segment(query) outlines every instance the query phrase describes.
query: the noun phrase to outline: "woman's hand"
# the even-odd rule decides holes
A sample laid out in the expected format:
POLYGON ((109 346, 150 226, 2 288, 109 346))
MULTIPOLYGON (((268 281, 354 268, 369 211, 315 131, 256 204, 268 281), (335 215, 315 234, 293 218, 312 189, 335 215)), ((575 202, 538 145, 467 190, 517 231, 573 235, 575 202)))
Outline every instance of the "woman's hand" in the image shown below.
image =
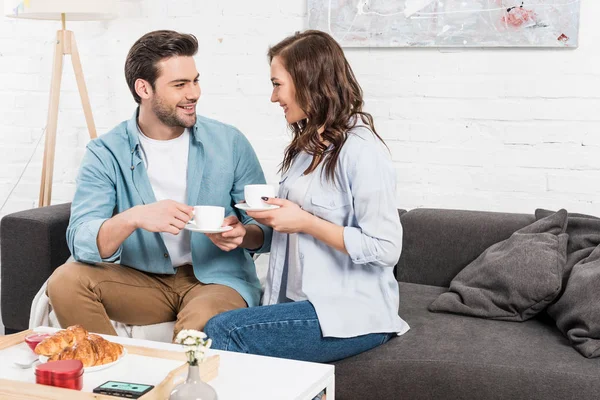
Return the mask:
POLYGON ((306 227, 315 216, 305 211, 296 204, 288 200, 275 198, 262 198, 268 204, 277 205, 281 208, 271 210, 259 211, 248 211, 247 214, 258 222, 271 227, 275 230, 282 233, 300 233, 305 232, 306 227))

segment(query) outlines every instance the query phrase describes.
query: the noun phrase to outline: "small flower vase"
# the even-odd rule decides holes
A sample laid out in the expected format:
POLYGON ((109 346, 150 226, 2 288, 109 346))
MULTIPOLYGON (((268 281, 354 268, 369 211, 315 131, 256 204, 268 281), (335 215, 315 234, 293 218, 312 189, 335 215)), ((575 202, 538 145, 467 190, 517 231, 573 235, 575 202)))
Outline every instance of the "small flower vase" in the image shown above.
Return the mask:
POLYGON ((182 383, 175 387, 172 391, 169 398, 171 400, 219 400, 216 391, 208 384, 201 380, 198 365, 189 364, 187 379, 182 383))

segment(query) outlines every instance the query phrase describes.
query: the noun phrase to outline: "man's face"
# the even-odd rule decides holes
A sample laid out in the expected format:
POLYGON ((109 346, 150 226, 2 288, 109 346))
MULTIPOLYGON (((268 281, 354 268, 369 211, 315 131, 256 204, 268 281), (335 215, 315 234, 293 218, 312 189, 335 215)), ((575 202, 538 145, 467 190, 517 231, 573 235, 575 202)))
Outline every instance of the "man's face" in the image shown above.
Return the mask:
POLYGON ((191 128, 196 122, 196 105, 201 93, 200 87, 198 82, 199 76, 193 57, 171 57, 161 61, 157 64, 159 75, 155 83, 153 94, 150 99, 151 108, 153 112, 161 122, 170 127, 178 127, 191 128))

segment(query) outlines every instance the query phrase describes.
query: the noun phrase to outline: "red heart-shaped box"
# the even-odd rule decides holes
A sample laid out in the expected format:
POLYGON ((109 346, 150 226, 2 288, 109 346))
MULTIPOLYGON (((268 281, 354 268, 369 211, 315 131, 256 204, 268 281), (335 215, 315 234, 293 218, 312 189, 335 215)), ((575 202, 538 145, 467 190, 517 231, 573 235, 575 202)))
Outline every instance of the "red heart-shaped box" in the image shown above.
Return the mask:
POLYGON ((62 360, 58 361, 53 361, 38 365, 35 371, 36 383, 41 384, 65 388, 77 390, 81 390, 83 386, 83 363, 79 360, 62 360))

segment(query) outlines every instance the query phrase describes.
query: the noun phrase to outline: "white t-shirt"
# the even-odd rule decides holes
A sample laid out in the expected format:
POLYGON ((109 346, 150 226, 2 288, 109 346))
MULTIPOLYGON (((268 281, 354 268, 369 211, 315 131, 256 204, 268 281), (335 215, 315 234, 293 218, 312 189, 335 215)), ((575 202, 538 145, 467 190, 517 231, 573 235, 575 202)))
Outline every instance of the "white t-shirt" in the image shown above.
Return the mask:
MULTIPOLYGON (((280 292, 280 297, 279 302, 287 302, 287 300, 297 301, 308 300, 302 289, 303 279, 303 268, 299 257, 298 240, 298 233, 292 233, 288 235, 288 247, 287 258, 284 267, 282 286, 286 288, 280 292)), ((314 172, 308 175, 301 175, 293 184, 290 188, 287 199, 299 205, 302 205, 314 176, 314 172)), ((300 157, 310 157, 305 153, 301 153, 300 157)))
MULTIPOLYGON (((168 199, 187 204, 187 176, 190 133, 187 128, 178 138, 167 140, 155 140, 144 135, 138 127, 142 159, 146 167, 148 176, 157 202, 168 199)), ((190 232, 183 229, 178 235, 163 232, 162 236, 174 267, 192 263, 190 232)))

